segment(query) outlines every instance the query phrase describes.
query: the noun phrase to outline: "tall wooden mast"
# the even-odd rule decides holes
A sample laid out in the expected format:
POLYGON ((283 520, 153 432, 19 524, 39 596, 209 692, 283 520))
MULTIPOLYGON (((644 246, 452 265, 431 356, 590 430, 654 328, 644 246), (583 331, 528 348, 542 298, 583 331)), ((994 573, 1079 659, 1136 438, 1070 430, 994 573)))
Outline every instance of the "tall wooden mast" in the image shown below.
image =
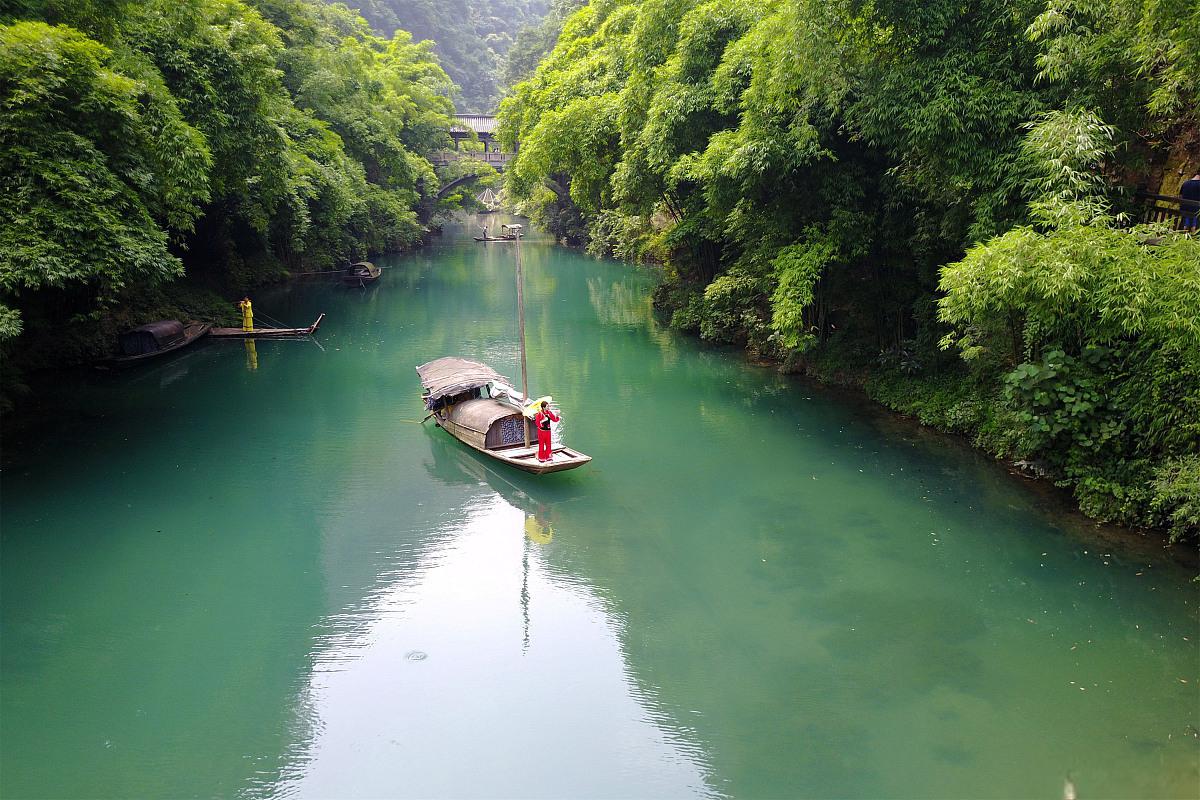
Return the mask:
MULTIPOLYGON (((518 326, 519 336, 523 405, 523 409, 527 407, 529 402, 527 370, 524 312, 523 271, 521 248, 521 242, 522 228, 518 226, 515 230, 516 268, 518 315, 518 326)), ((522 424, 524 447, 528 449, 530 445, 527 421, 523 410, 522 417, 522 424)))

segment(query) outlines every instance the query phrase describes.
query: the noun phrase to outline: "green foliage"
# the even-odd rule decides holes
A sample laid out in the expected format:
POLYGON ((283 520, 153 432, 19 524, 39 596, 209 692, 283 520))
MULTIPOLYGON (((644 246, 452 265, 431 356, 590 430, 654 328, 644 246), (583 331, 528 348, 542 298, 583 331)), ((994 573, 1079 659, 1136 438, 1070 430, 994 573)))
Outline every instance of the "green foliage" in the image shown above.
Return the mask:
POLYGON ((1049 114, 1032 126, 1024 150, 1031 163, 1032 214, 1038 226, 1021 226, 968 250, 965 258, 942 271, 940 317, 955 328, 943 341, 944 346, 956 345, 967 360, 998 351, 1021 363, 1005 376, 1006 396, 1033 452, 1056 468, 1090 516, 1140 524, 1175 516, 1173 490, 1157 491, 1150 483, 1170 462, 1200 449, 1200 242, 1185 236, 1143 227, 1119 228, 1109 213, 1094 166, 1107 155, 1113 131, 1091 112, 1049 114))
POLYGON ((583 210, 597 211, 605 204, 608 194, 607 176, 616 157, 618 141, 615 132, 617 109, 615 95, 606 94, 574 100, 559 110, 547 112, 533 133, 521 143, 520 156, 510 168, 508 188, 520 196, 527 196, 532 188, 556 173, 569 172, 572 176, 569 189, 570 197, 583 210))
POLYGON ((599 256, 611 254, 620 259, 632 262, 650 262, 661 263, 665 255, 660 234, 656 231, 651 219, 638 215, 626 215, 613 211, 601 211, 594 216, 590 224, 588 250, 591 254, 599 256))
MULTIPOLYGON (((7 199, 0 214, 0 291, 6 299, 48 287, 91 286, 100 300, 110 300, 127 282, 158 282, 181 274, 181 262, 169 252, 166 227, 187 231, 208 196, 206 174, 211 161, 202 136, 183 119, 174 101, 153 83, 136 80, 114 71, 112 51, 69 28, 34 21, 0 26, 0 190, 7 199)), ((10 320, 8 332, 20 329, 10 320)))
POLYGON ((916 380, 900 371, 885 371, 872 376, 865 386, 873 399, 896 411, 916 418, 926 425, 953 433, 972 435, 984 427, 995 408, 988 398, 980 397, 978 389, 969 379, 957 374, 945 374, 930 378, 916 380))
POLYGON ((1157 468, 1152 486, 1154 494, 1151 504, 1154 510, 1165 516, 1173 540, 1200 536, 1200 455, 1195 453, 1168 460, 1157 468))
POLYGON ((19 313, 15 310, 6 306, 0 305, 0 342, 13 338, 20 334, 23 326, 19 313))
MULTIPOLYGON (((342 258, 414 245, 422 237, 424 215, 445 209, 437 203, 438 178, 425 155, 448 144, 452 86, 427 43, 416 43, 404 31, 387 40, 374 36, 363 20, 342 6, 327 6, 311 0, 147 0, 137 3, 31 0, 0 16, 0 188, 6 199, 0 210, 0 340, 35 339, 79 318, 94 326, 117 313, 117 299, 136 302, 155 286, 188 273, 205 286, 241 290, 293 270, 326 265, 342 258), (20 317, 27 309, 37 309, 36 319, 20 317)), ((24 358, 40 348, 27 345, 11 352, 24 358)))
POLYGON ((1086 112, 1077 124, 1064 123, 1062 115, 1048 118, 1032 128, 1026 151, 1042 155, 1041 178, 1031 185, 1041 193, 1031 206, 1042 227, 1022 226, 970 249, 962 260, 943 268, 941 282, 940 319, 956 327, 943 346, 957 345, 969 359, 989 348, 1008 348, 1015 361, 1024 351, 1035 355, 1048 343, 1066 348, 1077 355, 1090 345, 1106 345, 1140 336, 1151 337, 1169 350, 1194 349, 1200 343, 1200 240, 1139 226, 1118 229, 1103 200, 1092 193, 1100 187, 1085 169, 1103 156, 1106 150, 1087 134, 1064 135, 1067 131, 1106 130, 1086 112))
POLYGON ((553 48, 561 32, 566 18, 586 4, 586 0, 551 0, 548 10, 541 20, 524 24, 518 31, 512 44, 504 56, 500 76, 500 84, 505 87, 512 86, 529 77, 536 69, 539 63, 553 48))
POLYGON ((741 341, 758 327, 761 316, 753 306, 755 299, 761 297, 761 279, 742 270, 733 269, 712 281, 704 290, 699 326, 701 337, 715 342, 730 343, 741 341))
POLYGON ((1200 72, 1200 13, 1193 4, 1168 0, 1051 0, 1028 28, 1028 37, 1044 46, 1037 61, 1042 79, 1080 87, 1083 102, 1104 102, 1119 93, 1158 114, 1187 113, 1195 120, 1196 99, 1196 77, 1200 72))
POLYGON ((1069 453, 1076 449, 1095 452, 1126 431, 1120 411, 1109 402, 1105 392, 1105 377, 1112 369, 1110 354, 1105 348, 1089 347, 1077 359, 1059 350, 1048 351, 1039 363, 1023 363, 1005 377, 1005 397, 1018 411, 1018 419, 1028 430, 1033 448, 1054 453, 1069 453))
POLYGON ((1194 451, 1200 416, 1191 355, 1200 351, 1200 246, 1195 239, 1128 222, 1112 211, 1113 184, 1159 167, 1172 147, 1181 153, 1194 127, 1196 56, 1196 12, 1185 4, 1114 0, 988 0, 969 4, 907 0, 869 3, 761 0, 595 0, 566 17, 554 48, 500 106, 502 136, 520 147, 507 190, 539 219, 582 217, 594 251, 660 260, 666 281, 655 302, 675 327, 717 342, 737 343, 839 379, 867 381, 873 394, 933 425, 969 434, 993 452, 1036 459, 1074 487, 1084 508, 1101 517, 1151 523, 1151 479, 1165 460, 1194 451), (833 354, 854 355, 849 365, 823 365, 833 354), (966 362, 937 349, 940 340, 966 362))
POLYGON ((814 326, 805 319, 807 309, 812 306, 815 296, 815 286, 823 273, 835 259, 836 253, 834 242, 818 238, 810 244, 798 244, 783 248, 772 262, 775 273, 777 285, 771 297, 772 311, 772 325, 784 347, 791 350, 803 350, 815 343, 814 326))

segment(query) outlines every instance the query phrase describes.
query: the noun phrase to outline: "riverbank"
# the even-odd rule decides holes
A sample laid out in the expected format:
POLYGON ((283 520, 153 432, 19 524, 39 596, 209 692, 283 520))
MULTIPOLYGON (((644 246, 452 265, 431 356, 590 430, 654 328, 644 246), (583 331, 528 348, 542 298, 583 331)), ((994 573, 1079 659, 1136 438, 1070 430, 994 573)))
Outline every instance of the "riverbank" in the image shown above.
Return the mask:
POLYGON ((1002 451, 1003 438, 979 425, 963 424, 978 417, 961 409, 980 401, 958 382, 947 381, 940 387, 934 382, 834 368, 816 357, 804 362, 784 363, 776 359, 753 359, 764 368, 780 371, 805 383, 797 391, 826 393, 833 401, 854 409, 890 439, 931 447, 948 447, 973 453, 982 469, 1006 473, 1019 490, 1037 499, 1030 507, 1040 509, 1048 522, 1095 552, 1121 552, 1123 559, 1155 561, 1167 555, 1171 561, 1193 571, 1200 571, 1200 549, 1193 540, 1171 538, 1167 529, 1124 525, 1096 519, 1084 513, 1069 486, 1064 486, 1026 462, 1002 451))
POLYGON ((1200 537, 1200 246, 1177 199, 1170 212, 1148 206, 1139 193, 1176 196, 1200 164, 1190 85, 1158 81, 1186 63, 1186 47, 1144 70, 1145 32, 1171 39, 1150 17, 1109 15, 1066 49, 1098 55, 1087 75, 1062 66, 1064 28, 1033 6, 958 6, 929 18, 880 7, 861 13, 722 3, 662 8, 619 2, 579 12, 532 76, 513 88, 499 110, 500 139, 521 146, 506 172, 506 196, 553 229, 629 259, 646 253, 668 264, 671 325, 714 343, 739 345, 825 376, 841 371, 887 405, 954 431, 1071 487, 1083 511, 1094 518, 1167 529, 1173 537, 1200 537), (1115 94, 1104 87, 1110 73, 1137 76, 1115 94))
MULTIPOLYGON (((827 335, 807 348, 788 350, 772 329, 761 286, 742 275, 735 280, 719 277, 708 286, 686 285, 662 253, 620 236, 590 243, 587 253, 623 253, 661 270, 653 302, 661 322, 712 346, 740 348, 750 360, 830 385, 851 388, 882 407, 939 432, 954 435, 1058 496, 1070 498, 1071 509, 1096 523, 1110 524, 1139 536, 1143 533, 1200 551, 1200 459, 1175 442, 1180 456, 1157 460, 1101 450, 1104 436, 1086 437, 1088 410, 1075 411, 1085 400, 1109 417, 1120 417, 1132 404, 1130 386, 1147 389, 1148 402, 1163 408, 1162 397, 1177 397, 1178 441, 1200 434, 1200 408, 1189 390, 1189 375, 1200 377, 1200 358, 1177 352, 1174 362, 1160 352, 1122 364, 1107 356, 1092 370, 1043 369, 1042 378, 1058 379, 1036 387, 1050 397, 1037 409, 1022 408, 1005 389, 1010 380, 1002 365, 988 363, 983 371, 937 345, 946 328, 936 322, 932 300, 924 304, 917 335, 885 349, 869 338, 870 322, 846 311, 819 319, 827 335), (1085 434, 1055 443, 1043 436, 1048 418, 1061 428, 1080 427, 1085 434), (1067 409, 1044 408, 1061 402, 1067 409)), ((1173 425, 1142 409, 1127 420, 1106 423, 1115 428, 1173 425)))
MULTIPOLYGON (((1008 463, 1026 476, 1070 492, 1076 509, 1092 520, 1155 533, 1171 543, 1185 542, 1195 548, 1200 532, 1200 461, 1193 456, 1155 461, 1103 449, 1102 435, 1089 442, 1082 436, 1055 441, 1045 435, 1047 420, 1015 401, 1002 369, 974 370, 956 354, 938 349, 936 335, 928 333, 881 352, 878 343, 863 338, 868 326, 843 317, 832 334, 804 350, 784 351, 763 320, 763 312, 745 297, 723 314, 710 293, 688 292, 667 274, 654 295, 656 307, 665 323, 715 345, 742 347, 751 359, 772 364, 786 373, 804 375, 829 385, 852 387, 879 405, 938 431, 959 436, 984 453, 1008 463)), ((1109 417, 1118 416, 1117 409, 1129 403, 1129 387, 1111 380, 1123 372, 1107 362, 1094 372, 1045 371, 1058 381, 1040 388, 1049 399, 1040 401, 1044 407, 1060 401, 1068 406, 1059 416, 1074 414, 1072 403, 1087 401, 1109 417)), ((1161 361, 1153 366, 1170 374, 1155 387, 1156 396, 1200 365, 1182 353, 1171 370, 1163 370, 1161 361)), ((1122 429, 1152 424, 1132 417, 1112 424, 1122 429)), ((1180 399, 1178 414, 1189 414, 1186 388, 1175 390, 1180 399)), ((1177 432, 1182 439, 1196 425, 1194 421, 1177 432)), ((1132 368, 1154 374, 1144 363, 1132 368)), ((1059 428, 1081 424, 1071 419, 1059 428)))
MULTIPOLYGON (((24 330, 17 338, 3 342, 3 356, 0 360, 0 422, 8 432, 23 425, 23 410, 39 402, 55 384, 56 372, 88 368, 114 354, 119 334, 148 322, 166 319, 206 321, 218 326, 240 326, 242 320, 236 303, 242 297, 292 281, 305 279, 306 272, 292 273, 277 259, 263 254, 256 270, 236 270, 225 264, 219 269, 190 269, 184 277, 166 283, 127 290, 115 300, 98 308, 72 308, 79 298, 44 293, 31 299, 24 309, 24 330)), ((414 245, 385 253, 373 253, 370 257, 402 255, 427 245, 440 231, 440 223, 426 224, 422 236, 414 245)), ((334 265, 307 264, 304 269, 330 268, 334 265)), ((287 320, 300 326, 309 320, 287 320)))

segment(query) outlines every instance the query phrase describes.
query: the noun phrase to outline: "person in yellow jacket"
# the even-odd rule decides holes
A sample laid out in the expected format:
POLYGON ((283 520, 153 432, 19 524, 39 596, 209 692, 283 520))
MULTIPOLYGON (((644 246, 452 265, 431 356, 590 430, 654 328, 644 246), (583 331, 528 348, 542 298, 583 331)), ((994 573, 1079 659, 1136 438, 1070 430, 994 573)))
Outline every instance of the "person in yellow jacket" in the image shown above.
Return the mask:
POLYGON ((253 312, 251 302, 247 295, 238 304, 239 309, 241 310, 243 319, 242 330, 248 332, 253 331, 253 312))

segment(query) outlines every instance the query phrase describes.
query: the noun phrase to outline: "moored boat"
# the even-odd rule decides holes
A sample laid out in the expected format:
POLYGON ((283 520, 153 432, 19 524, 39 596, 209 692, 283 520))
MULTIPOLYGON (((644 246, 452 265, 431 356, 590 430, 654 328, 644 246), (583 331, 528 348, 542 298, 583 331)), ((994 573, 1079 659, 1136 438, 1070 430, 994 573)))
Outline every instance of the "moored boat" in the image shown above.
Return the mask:
POLYGON ((537 457, 537 435, 526 399, 511 386, 509 380, 481 362, 446 356, 416 367, 424 389, 425 405, 441 428, 455 438, 487 456, 527 472, 541 474, 573 469, 589 462, 592 458, 553 439, 550 461, 539 461, 537 457))
POLYGON ((380 276, 383 269, 368 261, 354 263, 348 268, 342 278, 344 284, 358 286, 363 286, 376 282, 380 276))
POLYGON ((128 365, 162 356, 180 349, 193 343, 211 331, 211 324, 192 321, 185 324, 175 320, 161 320, 140 326, 121 335, 119 339, 120 355, 109 359, 109 363, 117 365, 128 365))

